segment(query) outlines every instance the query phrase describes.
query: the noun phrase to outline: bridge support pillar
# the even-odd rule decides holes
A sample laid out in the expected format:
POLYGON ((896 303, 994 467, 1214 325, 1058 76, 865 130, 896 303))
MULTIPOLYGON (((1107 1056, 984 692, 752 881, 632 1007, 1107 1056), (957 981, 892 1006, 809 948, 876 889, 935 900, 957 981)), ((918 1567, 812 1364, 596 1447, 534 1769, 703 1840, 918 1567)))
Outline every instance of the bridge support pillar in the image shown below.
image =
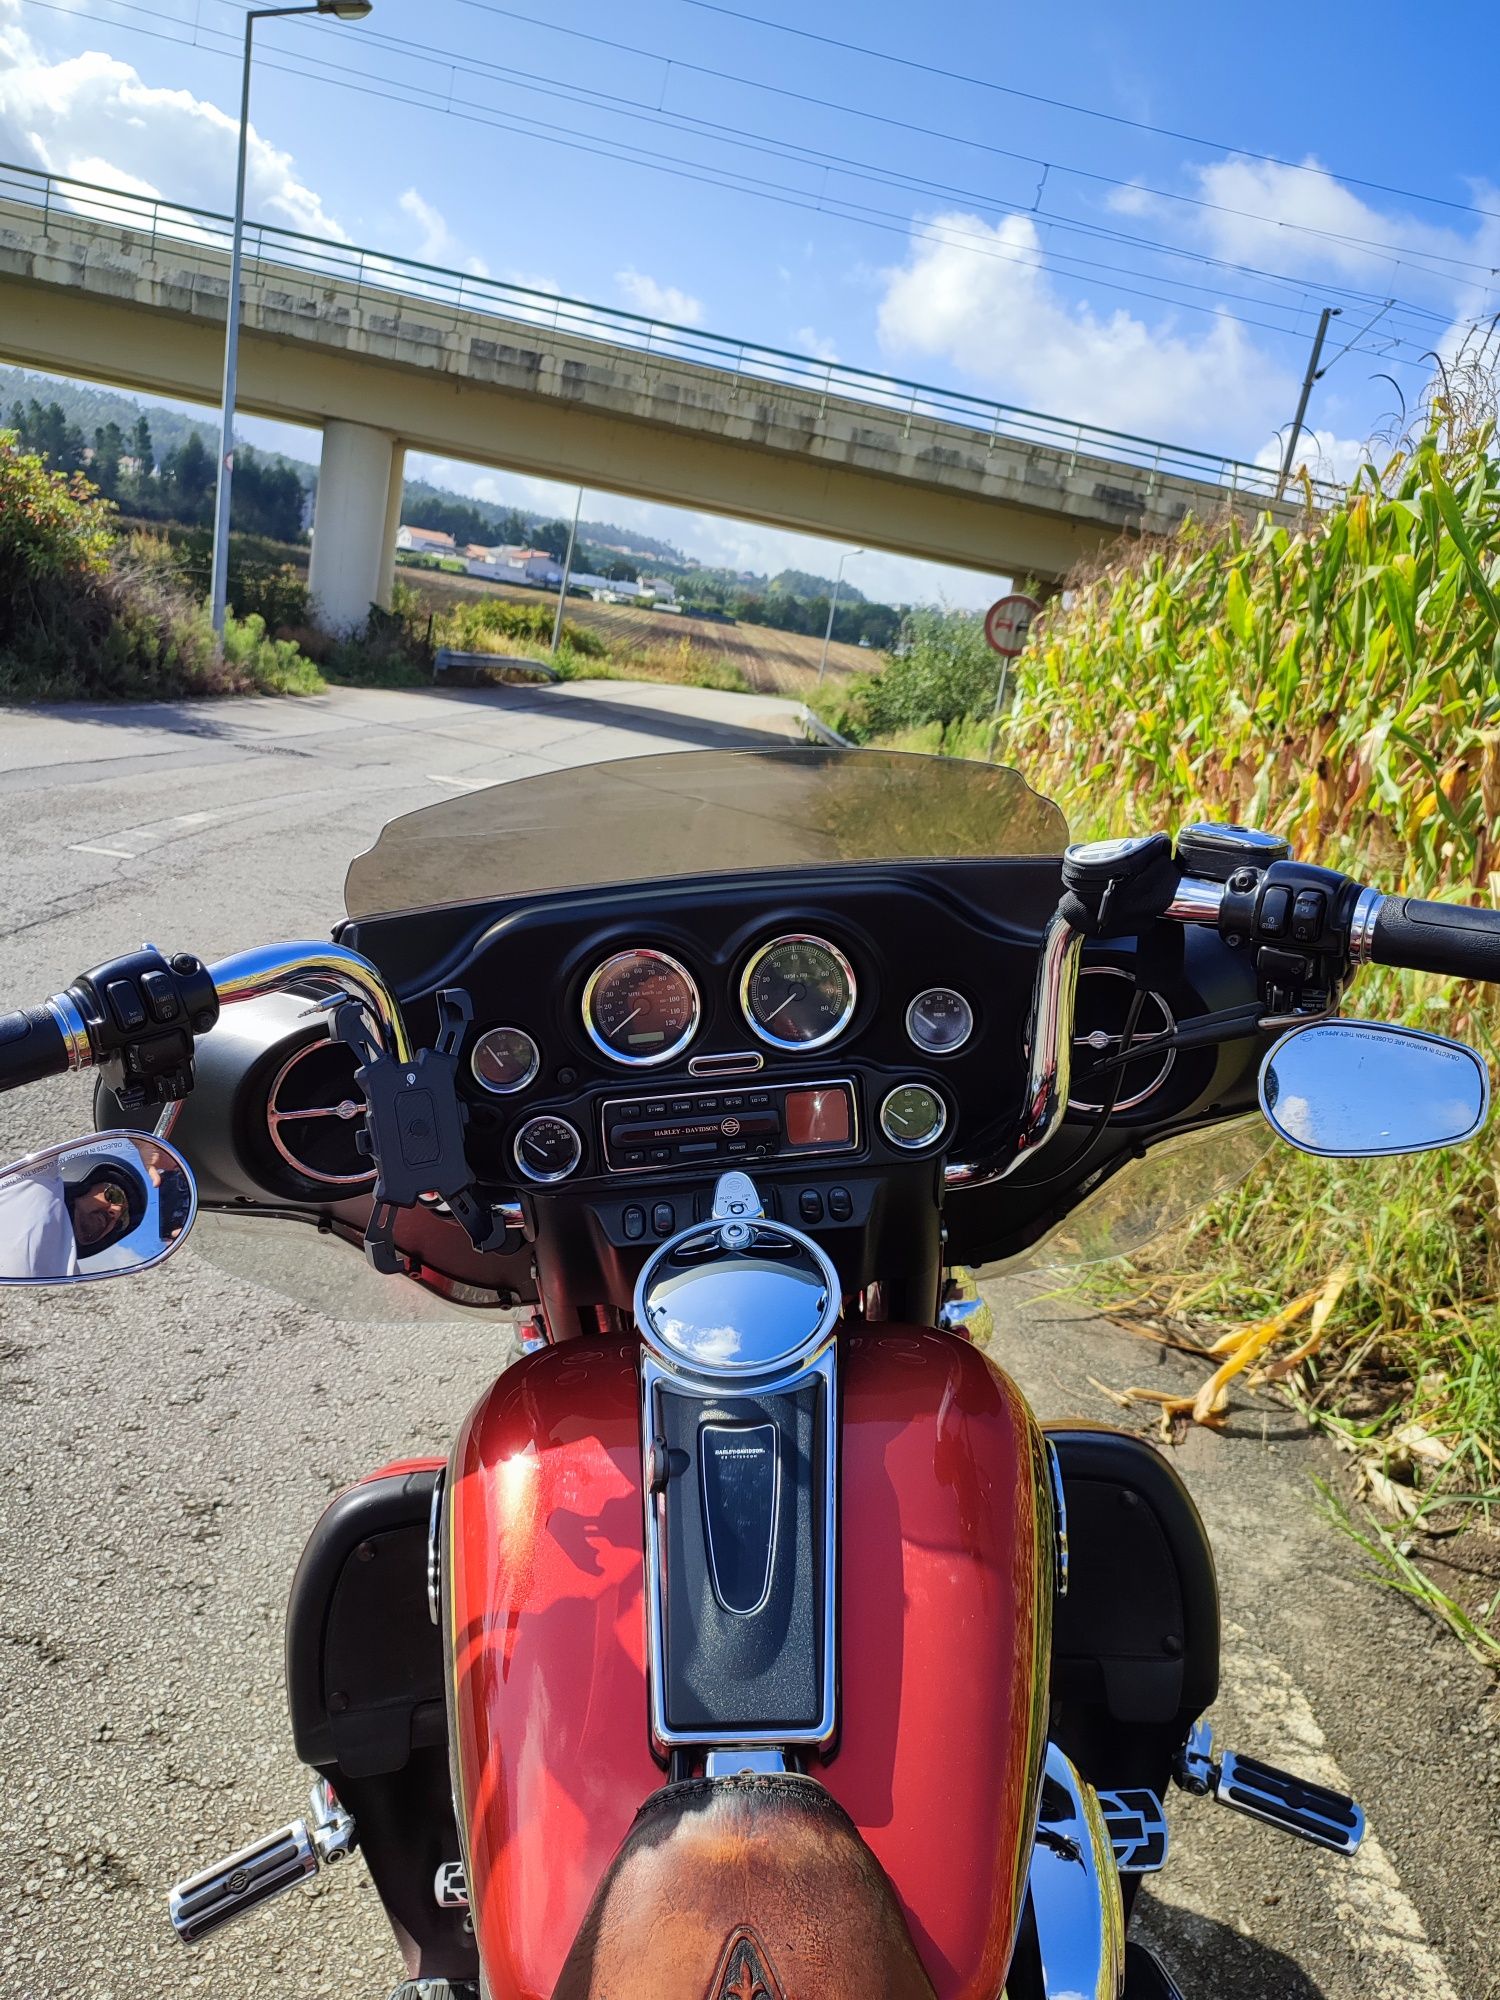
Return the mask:
POLYGON ((324 630, 344 634, 363 624, 373 603, 389 606, 393 574, 395 530, 399 524, 405 451, 388 433, 370 426, 341 420, 325 423, 314 521, 309 586, 315 618, 324 630))

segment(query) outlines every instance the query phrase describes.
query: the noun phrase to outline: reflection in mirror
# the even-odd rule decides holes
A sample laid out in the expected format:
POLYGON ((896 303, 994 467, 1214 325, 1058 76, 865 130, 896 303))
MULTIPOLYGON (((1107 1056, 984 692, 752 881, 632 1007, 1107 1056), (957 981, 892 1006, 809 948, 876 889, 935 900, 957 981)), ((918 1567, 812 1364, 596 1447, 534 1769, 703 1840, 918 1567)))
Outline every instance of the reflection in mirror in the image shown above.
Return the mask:
POLYGON ((149 1134, 122 1132, 98 1134, 31 1154, 0 1173, 0 1285, 50 1285, 117 1277, 150 1268, 172 1253, 186 1237, 196 1215, 197 1193, 190 1168, 176 1149, 149 1134))
POLYGON ((1268 1052, 1261 1069, 1260 1106, 1276 1133, 1301 1151, 1332 1158, 1371 1157, 1425 1151, 1465 1142, 1482 1128, 1488 1111, 1489 1082, 1486 1064, 1472 1049, 1451 1040, 1382 1023, 1330 1021, 1291 1031, 1268 1052))

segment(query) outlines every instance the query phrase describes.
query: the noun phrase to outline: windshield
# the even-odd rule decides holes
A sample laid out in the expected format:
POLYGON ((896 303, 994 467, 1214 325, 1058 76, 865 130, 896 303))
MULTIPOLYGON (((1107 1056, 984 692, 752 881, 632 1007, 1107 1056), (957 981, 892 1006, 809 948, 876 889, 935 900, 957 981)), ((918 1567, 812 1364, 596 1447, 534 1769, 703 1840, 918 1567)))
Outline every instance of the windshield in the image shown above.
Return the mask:
POLYGON ((496 785, 395 819, 350 867, 345 889, 346 913, 356 918, 528 892, 697 875, 878 861, 1060 855, 1068 837, 1062 813, 1009 768, 962 760, 884 751, 777 748, 674 752, 568 769, 496 785))

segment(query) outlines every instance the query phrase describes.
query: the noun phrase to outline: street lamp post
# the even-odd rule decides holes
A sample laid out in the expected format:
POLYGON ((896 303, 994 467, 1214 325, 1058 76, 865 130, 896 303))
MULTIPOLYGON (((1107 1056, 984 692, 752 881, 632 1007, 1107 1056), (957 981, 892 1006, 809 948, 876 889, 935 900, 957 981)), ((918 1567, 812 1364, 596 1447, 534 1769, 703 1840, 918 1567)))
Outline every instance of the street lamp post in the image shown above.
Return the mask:
POLYGON ((851 556, 859 556, 867 552, 862 548, 845 552, 838 567, 835 589, 831 602, 816 679, 820 684, 824 677, 829 649, 843 578, 845 565, 851 556))
POLYGON ((253 30, 257 20, 319 14, 350 21, 363 19, 372 12, 373 0, 318 0, 312 4, 257 9, 246 13, 235 205, 226 332, 224 377, 212 561, 211 606, 214 632, 222 638, 226 614, 230 511, 233 468, 233 430, 237 384, 238 345, 241 311, 241 280, 253 30))

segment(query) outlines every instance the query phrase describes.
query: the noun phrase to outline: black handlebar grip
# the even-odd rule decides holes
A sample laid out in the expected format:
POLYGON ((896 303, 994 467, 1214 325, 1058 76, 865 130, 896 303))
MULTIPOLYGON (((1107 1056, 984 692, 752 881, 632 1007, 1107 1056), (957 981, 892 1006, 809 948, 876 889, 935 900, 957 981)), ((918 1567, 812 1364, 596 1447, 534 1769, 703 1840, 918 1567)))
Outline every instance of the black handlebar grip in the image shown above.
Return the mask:
POLYGON ((32 1083, 53 1075, 66 1073, 70 1066, 67 1046, 61 1027, 46 1007, 35 1007, 0 1016, 0 1091, 32 1083))
POLYGON ((1389 896, 1380 905, 1374 926, 1371 956, 1376 963, 1485 982, 1500 983, 1500 911, 1389 896))

